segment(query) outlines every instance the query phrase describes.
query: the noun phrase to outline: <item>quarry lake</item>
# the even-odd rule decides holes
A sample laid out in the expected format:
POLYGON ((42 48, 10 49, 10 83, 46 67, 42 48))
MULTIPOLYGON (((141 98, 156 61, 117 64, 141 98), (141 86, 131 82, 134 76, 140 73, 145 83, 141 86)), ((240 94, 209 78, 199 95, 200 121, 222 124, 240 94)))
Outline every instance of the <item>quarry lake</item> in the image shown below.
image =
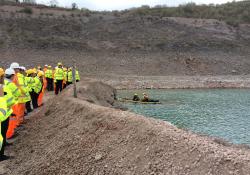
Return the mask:
POLYGON ((200 89, 196 90, 190 89, 180 89, 176 90, 118 90, 118 97, 123 98, 123 97, 132 98, 133 94, 136 93, 141 97, 143 92, 149 93, 150 98, 160 100, 161 104, 143 104, 123 103, 127 108, 136 113, 170 122, 179 128, 184 128, 193 131, 193 132, 221 138, 232 143, 239 144, 245 144, 250 145, 250 89, 200 89))

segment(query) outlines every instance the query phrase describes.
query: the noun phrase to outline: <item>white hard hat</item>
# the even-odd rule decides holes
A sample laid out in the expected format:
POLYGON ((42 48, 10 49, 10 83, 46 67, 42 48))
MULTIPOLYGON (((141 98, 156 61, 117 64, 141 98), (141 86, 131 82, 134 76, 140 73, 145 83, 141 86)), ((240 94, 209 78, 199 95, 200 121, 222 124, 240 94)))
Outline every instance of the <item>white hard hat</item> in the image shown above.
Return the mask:
POLYGON ((18 68, 20 68, 20 69, 25 71, 26 69, 26 68, 22 66, 18 68))
POLYGON ((20 67, 18 63, 14 62, 10 65, 10 68, 15 69, 19 69, 20 67))
POLYGON ((5 75, 14 75, 15 73, 14 69, 10 68, 9 68, 5 70, 5 75))

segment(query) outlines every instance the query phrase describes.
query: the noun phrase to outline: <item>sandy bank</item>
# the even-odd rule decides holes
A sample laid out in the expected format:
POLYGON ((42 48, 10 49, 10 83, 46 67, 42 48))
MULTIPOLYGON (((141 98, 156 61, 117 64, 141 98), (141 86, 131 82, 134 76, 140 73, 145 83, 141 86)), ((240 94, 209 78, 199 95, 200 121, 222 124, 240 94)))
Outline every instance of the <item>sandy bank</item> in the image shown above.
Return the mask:
POLYGON ((176 174, 195 175, 216 174, 221 175, 238 174, 247 175, 250 171, 250 151, 246 149, 242 149, 234 147, 226 147, 214 141, 210 138, 200 136, 177 128, 163 121, 148 118, 125 111, 110 108, 114 103, 115 90, 110 86, 90 80, 84 82, 78 90, 78 99, 72 98, 72 89, 69 89, 61 95, 48 101, 47 104, 30 119, 16 141, 14 147, 9 148, 8 153, 12 154, 15 158, 5 163, 0 170, 5 174, 19 175, 24 174, 119 174, 176 174))
POLYGON ((128 75, 124 76, 118 75, 106 75, 102 77, 94 77, 118 89, 167 89, 202 88, 250 88, 250 75, 232 76, 234 75, 222 76, 136 76, 132 75, 128 76, 128 75))

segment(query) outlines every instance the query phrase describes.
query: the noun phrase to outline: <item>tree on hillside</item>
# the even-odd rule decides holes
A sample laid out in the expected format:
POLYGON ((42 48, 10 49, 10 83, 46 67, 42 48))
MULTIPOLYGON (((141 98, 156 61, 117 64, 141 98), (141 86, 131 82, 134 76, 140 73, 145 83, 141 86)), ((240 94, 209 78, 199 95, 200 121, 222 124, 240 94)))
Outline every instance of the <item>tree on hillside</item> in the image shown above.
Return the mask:
POLYGON ((76 3, 72 3, 72 10, 76 10, 78 7, 76 3))
POLYGON ((50 0, 49 3, 50 6, 53 7, 57 7, 58 5, 58 1, 56 0, 50 0))
POLYGON ((36 0, 23 0, 23 3, 36 4, 36 0))

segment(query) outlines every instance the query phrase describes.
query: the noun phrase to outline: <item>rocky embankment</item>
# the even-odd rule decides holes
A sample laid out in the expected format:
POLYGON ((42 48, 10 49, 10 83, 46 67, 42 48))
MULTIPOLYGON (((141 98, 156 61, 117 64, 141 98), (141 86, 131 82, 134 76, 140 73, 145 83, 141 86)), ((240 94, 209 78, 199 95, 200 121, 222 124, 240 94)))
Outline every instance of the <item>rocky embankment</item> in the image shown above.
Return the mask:
POLYGON ((19 135, 13 146, 7 150, 7 154, 10 154, 15 157, 7 162, 1 163, 0 174, 10 174, 14 175, 25 174, 137 174, 205 174, 216 174, 220 175, 239 174, 248 174, 250 171, 250 153, 249 149, 232 146, 225 146, 209 138, 197 135, 177 128, 164 121, 157 120, 134 114, 129 112, 111 108, 115 103, 114 97, 116 92, 112 87, 92 80, 85 80, 85 82, 79 86, 78 93, 78 99, 72 98, 72 88, 68 88, 63 94, 47 101, 46 105, 32 115, 27 122, 23 130, 19 131, 19 135))

